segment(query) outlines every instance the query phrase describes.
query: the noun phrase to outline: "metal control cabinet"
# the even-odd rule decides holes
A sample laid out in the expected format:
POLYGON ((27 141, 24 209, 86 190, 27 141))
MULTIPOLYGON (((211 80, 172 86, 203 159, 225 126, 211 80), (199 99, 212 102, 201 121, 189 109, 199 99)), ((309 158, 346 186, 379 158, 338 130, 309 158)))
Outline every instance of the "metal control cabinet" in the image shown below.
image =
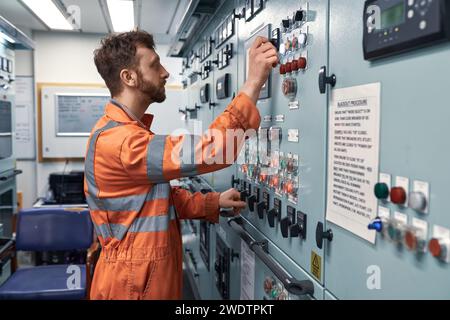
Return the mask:
MULTIPOLYGON (((441 41, 423 48, 408 48, 409 52, 385 52, 375 60, 365 55, 363 34, 381 18, 382 32, 377 33, 381 46, 390 41, 397 42, 402 22, 412 24, 418 16, 427 17, 437 8, 423 12, 427 4, 422 1, 386 0, 379 16, 371 17, 378 12, 368 8, 378 1, 318 0, 263 0, 263 9, 253 16, 243 15, 242 9, 252 2, 259 5, 260 1, 235 1, 223 2, 192 48, 192 52, 198 50, 210 36, 215 37, 217 28, 235 11, 234 34, 226 39, 222 45, 213 44, 210 60, 214 61, 226 45, 233 45, 233 54, 227 66, 220 69, 214 62, 207 79, 188 84, 189 104, 201 106, 197 114, 204 128, 223 111, 245 81, 246 59, 249 40, 257 34, 266 33, 274 44, 279 44, 281 62, 272 73, 265 97, 257 103, 262 119, 258 139, 247 141, 240 158, 246 160, 229 168, 206 176, 213 189, 223 192, 234 184, 249 206, 242 214, 248 234, 259 241, 267 240, 268 254, 294 278, 310 281, 314 288, 314 293, 299 297, 285 292, 275 275, 261 259, 255 258, 255 299, 441 299, 450 297, 450 283, 446 281, 450 266, 450 219, 446 214, 446 198, 450 176, 447 157, 448 82, 450 46, 443 33, 441 41), (377 181, 369 187, 374 190, 369 196, 378 203, 370 228, 378 230, 374 244, 327 220, 327 185, 331 177, 327 166, 330 153, 330 119, 331 97, 339 90, 378 82, 381 88, 380 105, 377 181), (230 98, 217 99, 217 81, 226 74, 230 75, 230 98), (211 109, 208 102, 200 102, 200 89, 209 83, 211 109), (267 149, 261 148, 267 140, 267 149)), ((225 246, 236 255, 230 260, 229 299, 239 299, 241 287, 242 239, 228 224, 229 219, 221 217, 219 225, 210 225, 210 272, 205 266, 203 279, 210 282, 196 281, 202 299, 223 299, 215 285, 214 263, 225 246)), ((416 21, 418 30, 423 30, 432 25, 424 18, 416 21)), ((196 244, 191 246, 202 265, 197 233, 196 244)), ((190 237, 191 228, 185 228, 185 236, 190 237)))
MULTIPOLYGON (((336 74, 338 81, 335 88, 342 88, 377 82, 381 83, 379 172, 391 176, 391 187, 395 186, 397 177, 409 178, 409 192, 413 191, 415 180, 429 183, 428 213, 421 213, 408 207, 394 204, 390 201, 380 201, 378 206, 389 209, 392 219, 396 211, 407 216, 407 225, 411 225, 413 217, 427 222, 426 248, 423 254, 408 250, 402 238, 397 244, 378 233, 375 245, 371 245, 340 228, 329 225, 333 230, 334 238, 328 247, 325 258, 325 282, 327 289, 340 299, 360 298, 365 299, 448 299, 450 295, 449 264, 433 257, 428 247, 435 226, 450 228, 450 217, 446 214, 450 175, 448 168, 447 152, 449 148, 447 119, 450 115, 448 104, 448 81, 445 76, 450 73, 450 45, 446 43, 370 63, 364 60, 361 46, 364 25, 361 18, 364 8, 364 1, 332 0, 330 4, 330 40, 329 44, 330 72, 336 74)), ((408 10, 415 8, 405 1, 408 10)), ((411 1, 416 5, 420 1, 411 1)))

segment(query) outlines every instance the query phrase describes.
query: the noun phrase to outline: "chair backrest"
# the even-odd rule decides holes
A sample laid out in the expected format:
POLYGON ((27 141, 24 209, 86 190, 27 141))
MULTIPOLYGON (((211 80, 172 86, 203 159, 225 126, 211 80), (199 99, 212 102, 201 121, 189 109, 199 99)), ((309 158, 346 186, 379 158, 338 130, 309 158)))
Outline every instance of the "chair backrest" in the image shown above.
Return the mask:
POLYGON ((88 249, 91 245, 93 241, 93 227, 89 212, 88 210, 78 211, 66 210, 58 208, 52 209, 32 209, 22 210, 18 213, 16 239, 16 249, 26 251, 51 251, 84 249, 88 249))

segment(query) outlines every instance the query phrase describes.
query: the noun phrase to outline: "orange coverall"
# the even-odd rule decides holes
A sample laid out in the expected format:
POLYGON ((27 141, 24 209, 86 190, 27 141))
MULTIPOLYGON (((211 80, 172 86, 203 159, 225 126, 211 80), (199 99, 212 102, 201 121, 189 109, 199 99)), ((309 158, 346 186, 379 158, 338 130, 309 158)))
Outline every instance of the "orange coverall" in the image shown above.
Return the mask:
MULTIPOLYGON (((206 164, 206 150, 214 145, 213 151, 208 153, 210 157, 221 150, 226 154, 225 141, 214 141, 206 135, 199 137, 196 144, 193 136, 187 135, 179 136, 174 139, 169 136, 153 134, 150 130, 153 115, 144 115, 142 122, 149 128, 144 128, 131 118, 120 105, 112 101, 107 105, 105 114, 96 124, 89 139, 85 161, 85 179, 84 188, 95 230, 102 247, 101 254, 94 273, 90 295, 90 299, 182 299, 182 245, 179 219, 204 219, 216 223, 219 219, 219 193, 193 194, 181 188, 171 188, 169 180, 202 174, 226 168, 227 164, 206 164), (187 156, 193 159, 197 154, 194 150, 199 150, 204 159, 186 164, 181 160, 186 158, 186 152, 192 153, 187 156), (196 148, 185 148, 189 143, 196 148), (172 152, 180 157, 173 157, 172 152)), ((260 115, 255 105, 245 94, 240 93, 210 127, 224 132, 228 129, 257 129, 260 124, 260 115)), ((239 149, 235 146, 233 153, 236 160, 239 149)))

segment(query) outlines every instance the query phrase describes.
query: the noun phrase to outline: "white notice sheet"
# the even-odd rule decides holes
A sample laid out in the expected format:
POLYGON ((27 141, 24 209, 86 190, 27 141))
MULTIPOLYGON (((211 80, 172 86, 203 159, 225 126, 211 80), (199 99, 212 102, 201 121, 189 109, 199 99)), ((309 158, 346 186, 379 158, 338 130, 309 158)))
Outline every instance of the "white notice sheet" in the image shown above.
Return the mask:
POLYGON ((375 243, 376 233, 372 230, 368 230, 367 226, 377 214, 377 200, 373 194, 374 185, 378 182, 379 160, 380 95, 380 83, 333 90, 330 99, 329 120, 328 133, 329 137, 328 152, 327 210, 326 215, 327 220, 346 229, 371 243, 375 243))
POLYGON ((254 300, 255 276, 255 254, 245 242, 241 240, 241 283, 240 300, 254 300))

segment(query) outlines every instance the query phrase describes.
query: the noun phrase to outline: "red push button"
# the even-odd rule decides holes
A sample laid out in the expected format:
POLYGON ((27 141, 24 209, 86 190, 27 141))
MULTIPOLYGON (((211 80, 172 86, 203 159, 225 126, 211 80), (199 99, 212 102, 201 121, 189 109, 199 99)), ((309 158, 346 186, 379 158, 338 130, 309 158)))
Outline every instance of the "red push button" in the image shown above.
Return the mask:
POLYGON ((288 73, 292 72, 292 64, 293 63, 289 62, 287 63, 286 64, 286 72, 288 73))
POLYGON ((280 67, 280 71, 279 71, 281 75, 287 74, 286 73, 286 66, 283 64, 281 64, 280 67))
POLYGON ((293 60, 292 63, 292 70, 294 71, 298 71, 299 67, 298 62, 297 60, 293 60))
POLYGON ((391 201, 395 204, 403 205, 406 201, 406 194, 405 190, 401 187, 395 187, 391 189, 390 194, 391 201))
POLYGON ((440 258, 442 255, 442 247, 440 243, 439 239, 434 238, 429 241, 429 249, 433 257, 440 258))
POLYGON ((405 242, 408 249, 412 251, 417 249, 417 238, 413 231, 409 230, 405 233, 405 242))
POLYGON ((306 69, 307 63, 307 62, 306 58, 302 57, 301 57, 297 60, 298 68, 302 70, 306 69))

